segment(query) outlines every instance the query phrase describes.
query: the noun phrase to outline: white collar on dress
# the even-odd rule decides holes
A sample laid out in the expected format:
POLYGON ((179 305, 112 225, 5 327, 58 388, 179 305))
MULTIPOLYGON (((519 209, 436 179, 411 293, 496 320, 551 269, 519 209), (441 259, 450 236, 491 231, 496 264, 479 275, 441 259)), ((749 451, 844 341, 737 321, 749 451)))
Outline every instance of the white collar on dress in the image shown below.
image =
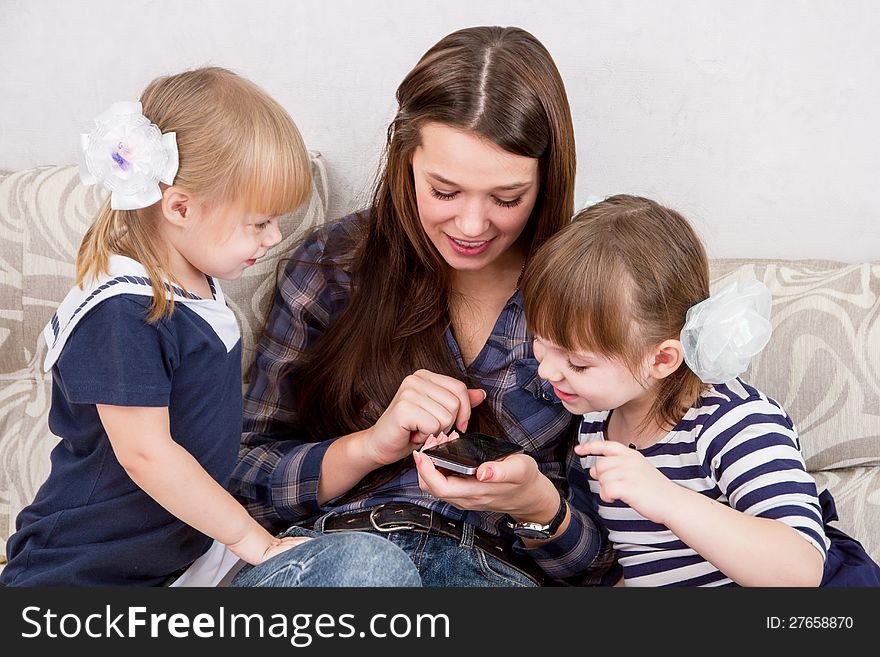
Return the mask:
MULTIPOLYGON (((153 297, 152 285, 143 266, 133 259, 119 255, 109 257, 108 272, 91 282, 83 290, 76 286, 71 289, 43 331, 43 336, 49 348, 44 364, 44 371, 49 371, 57 360, 74 327, 90 310, 111 297, 122 294, 132 294, 153 297)), ((215 296, 213 299, 201 299, 187 293, 179 287, 166 283, 169 298, 188 307, 206 321, 225 345, 228 354, 240 340, 240 330, 234 314, 226 304, 224 295, 217 280, 209 277, 208 281, 215 296)))

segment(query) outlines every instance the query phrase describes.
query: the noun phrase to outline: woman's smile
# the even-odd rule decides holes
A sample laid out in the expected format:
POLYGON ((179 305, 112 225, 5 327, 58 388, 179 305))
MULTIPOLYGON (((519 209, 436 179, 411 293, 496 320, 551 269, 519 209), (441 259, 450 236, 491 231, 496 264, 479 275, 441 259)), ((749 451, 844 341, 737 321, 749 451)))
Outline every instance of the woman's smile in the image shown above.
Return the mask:
POLYGON ((459 239, 446 234, 446 236, 453 251, 459 255, 468 256, 476 256, 485 253, 490 247, 494 239, 476 241, 459 239))

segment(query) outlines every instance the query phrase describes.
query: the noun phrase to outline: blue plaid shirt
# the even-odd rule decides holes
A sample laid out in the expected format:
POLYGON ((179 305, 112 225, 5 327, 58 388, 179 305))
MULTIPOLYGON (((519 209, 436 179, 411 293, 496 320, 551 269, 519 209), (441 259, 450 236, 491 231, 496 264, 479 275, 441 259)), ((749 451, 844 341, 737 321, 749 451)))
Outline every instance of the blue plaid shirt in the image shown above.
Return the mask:
MULTIPOLYGON (((512 536, 503 513, 461 510, 420 490, 414 467, 373 491, 368 497, 344 504, 318 503, 317 494, 323 456, 336 437, 317 443, 298 439, 300 422, 292 402, 290 384, 278 379, 283 368, 308 350, 344 309, 350 293, 350 277, 344 265, 343 244, 350 244, 350 233, 357 220, 351 216, 320 229, 295 252, 279 283, 274 306, 257 352, 244 402, 244 428, 239 461, 231 479, 231 489, 260 523, 276 531, 293 524, 309 524, 324 513, 359 510, 392 501, 406 501, 471 524, 491 534, 512 536)), ((506 303, 484 347, 469 368, 473 381, 487 392, 487 401, 510 439, 522 445, 535 458, 541 471, 561 490, 567 490, 572 516, 567 531, 539 547, 527 548, 518 538, 513 548, 533 558, 549 577, 577 584, 595 584, 614 559, 605 535, 597 528, 596 500, 589 494, 584 472, 572 450, 580 418, 570 415, 555 396, 549 383, 541 380, 526 329, 521 292, 517 291, 506 303)), ((446 330, 446 341, 464 376, 465 364, 450 328, 446 330)))

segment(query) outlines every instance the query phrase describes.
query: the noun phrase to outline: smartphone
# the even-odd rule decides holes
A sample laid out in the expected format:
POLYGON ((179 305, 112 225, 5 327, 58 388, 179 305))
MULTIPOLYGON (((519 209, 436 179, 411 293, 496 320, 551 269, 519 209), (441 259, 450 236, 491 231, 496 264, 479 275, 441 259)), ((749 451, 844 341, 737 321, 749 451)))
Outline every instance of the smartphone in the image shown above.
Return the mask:
POLYGON ((457 474, 469 475, 474 476, 479 465, 484 462, 497 460, 510 455, 523 452, 524 448, 515 443, 476 432, 461 434, 458 438, 440 445, 422 450, 422 454, 429 456, 436 466, 457 474))

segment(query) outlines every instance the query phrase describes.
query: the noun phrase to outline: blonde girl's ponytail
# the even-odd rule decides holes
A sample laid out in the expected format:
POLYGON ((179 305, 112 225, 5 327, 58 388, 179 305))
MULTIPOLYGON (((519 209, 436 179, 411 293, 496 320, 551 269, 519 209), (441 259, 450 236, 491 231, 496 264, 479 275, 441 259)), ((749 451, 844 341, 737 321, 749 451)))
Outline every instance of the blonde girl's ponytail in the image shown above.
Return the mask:
POLYGON ((113 255, 124 255, 137 261, 145 268, 153 290, 153 296, 147 321, 153 323, 173 312, 174 298, 167 294, 164 279, 168 277, 161 255, 151 235, 152 219, 136 210, 112 210, 109 197, 104 203, 82 239, 76 259, 76 283, 82 290, 87 284, 109 270, 109 258, 113 255))
POLYGON ((110 206, 110 199, 107 197, 85 234, 79 247, 76 259, 76 284, 82 289, 89 279, 97 278, 100 274, 108 270, 109 256, 118 252, 119 236, 119 226, 124 225, 125 216, 132 211, 112 210, 110 206))

